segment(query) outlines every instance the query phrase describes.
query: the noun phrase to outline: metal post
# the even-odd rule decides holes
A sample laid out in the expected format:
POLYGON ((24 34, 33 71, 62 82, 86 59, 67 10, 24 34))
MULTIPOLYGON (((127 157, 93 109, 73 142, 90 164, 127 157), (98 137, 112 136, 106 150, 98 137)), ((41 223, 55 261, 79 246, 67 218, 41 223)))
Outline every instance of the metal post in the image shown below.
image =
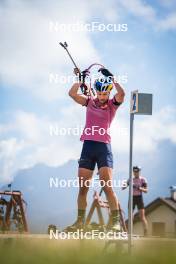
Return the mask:
POLYGON ((129 161, 129 195, 128 212, 128 251, 130 255, 131 253, 132 245, 133 227, 133 179, 132 170, 133 152, 133 132, 134 114, 132 113, 130 113, 130 144, 129 161))

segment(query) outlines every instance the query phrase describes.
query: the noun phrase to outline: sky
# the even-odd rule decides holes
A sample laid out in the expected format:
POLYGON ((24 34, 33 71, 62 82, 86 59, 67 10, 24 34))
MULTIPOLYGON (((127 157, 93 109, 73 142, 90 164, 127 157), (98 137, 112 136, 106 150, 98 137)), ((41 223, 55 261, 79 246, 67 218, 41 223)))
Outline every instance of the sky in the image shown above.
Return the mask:
MULTIPOLYGON (((4 1, 0 1, 0 30, 1 34, 0 53, 0 183, 7 183, 11 181, 18 170, 31 167, 38 163, 42 163, 51 166, 59 166, 72 159, 78 159, 80 154, 82 144, 79 140, 79 135, 51 135, 51 127, 64 128, 84 127, 86 108, 76 104, 67 94, 73 81, 64 82, 63 78, 73 77, 73 66, 64 50, 59 46, 59 42, 67 41, 71 53, 81 69, 85 69, 91 64, 97 62, 104 65, 117 76, 125 77, 126 82, 122 80, 121 84, 124 88, 126 95, 124 103, 119 109, 112 125, 112 145, 114 153, 122 156, 128 161, 129 149, 129 119, 130 97, 131 91, 138 89, 142 93, 153 93, 153 116, 135 116, 134 143, 134 152, 138 155, 153 155, 158 152, 161 143, 167 141, 175 147, 176 141, 176 108, 175 104, 176 94, 176 62, 175 57, 176 35, 176 0, 160 0, 152 1, 132 0, 62 1, 35 0, 37 1, 18 0, 4 1), (112 24, 118 26, 126 25, 126 31, 93 31, 69 29, 69 25, 77 23, 85 25, 94 22, 105 25, 112 24), (61 25, 65 25, 68 30, 63 30, 61 25)), ((128 171, 128 162, 124 170, 128 171)))

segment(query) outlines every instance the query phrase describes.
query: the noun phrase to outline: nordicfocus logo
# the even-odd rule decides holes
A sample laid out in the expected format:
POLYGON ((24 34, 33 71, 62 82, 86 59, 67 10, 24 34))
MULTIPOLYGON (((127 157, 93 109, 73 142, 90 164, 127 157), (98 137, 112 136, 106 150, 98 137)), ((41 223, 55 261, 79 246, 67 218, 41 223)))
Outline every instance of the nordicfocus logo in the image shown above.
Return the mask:
POLYGON ((119 135, 128 135, 128 130, 126 127, 118 128, 118 131, 117 129, 112 127, 112 128, 105 129, 105 128, 98 126, 86 127, 85 129, 83 126, 67 127, 61 127, 57 124, 51 124, 49 127, 49 132, 50 136, 80 136, 83 132, 84 130, 84 134, 88 136, 93 135, 98 135, 102 136, 106 134, 111 135, 109 134, 113 133, 113 129, 116 129, 115 133, 119 135))
POLYGON ((49 180, 49 186, 51 189, 58 188, 77 188, 82 187, 101 188, 108 187, 119 188, 123 188, 128 186, 126 178, 121 180, 119 178, 118 180, 114 179, 105 181, 106 180, 101 180, 97 181, 94 177, 90 180, 85 180, 84 177, 73 179, 64 179, 56 177, 50 177, 49 180))
POLYGON ((52 32, 65 32, 69 31, 76 32, 84 31, 91 32, 102 32, 106 31, 111 32, 124 32, 128 31, 128 24, 126 23, 121 24, 109 23, 108 24, 97 22, 99 21, 93 21, 89 23, 85 23, 81 21, 78 21, 74 23, 60 23, 57 21, 50 21, 49 24, 49 31, 52 32))
MULTIPOLYGON (((78 76, 74 75, 67 75, 54 72, 50 72, 48 76, 48 81, 50 85, 52 84, 56 85, 61 84, 59 85, 68 84, 72 84, 79 81, 78 76)), ((123 74, 114 75, 114 80, 121 84, 127 84, 128 82, 128 75, 127 73, 123 73, 123 74)), ((100 78, 99 73, 92 73, 91 76, 91 82, 94 83, 95 81, 96 80, 100 78)), ((86 82, 86 79, 89 83, 89 79, 87 76, 85 80, 86 82)), ((100 81, 102 80, 101 78, 100 81)))
POLYGON ((111 239, 118 240, 126 240, 128 239, 128 235, 127 232, 119 232, 117 233, 112 231, 106 232, 100 232, 99 230, 95 230, 87 231, 86 232, 82 229, 80 230, 78 229, 77 231, 73 232, 67 232, 56 230, 56 232, 55 232, 52 230, 50 230, 49 237, 49 239, 62 239, 60 240, 69 239, 76 239, 74 240, 83 239, 89 239, 87 240, 94 239, 98 239, 102 240, 107 239, 107 240, 111 239))

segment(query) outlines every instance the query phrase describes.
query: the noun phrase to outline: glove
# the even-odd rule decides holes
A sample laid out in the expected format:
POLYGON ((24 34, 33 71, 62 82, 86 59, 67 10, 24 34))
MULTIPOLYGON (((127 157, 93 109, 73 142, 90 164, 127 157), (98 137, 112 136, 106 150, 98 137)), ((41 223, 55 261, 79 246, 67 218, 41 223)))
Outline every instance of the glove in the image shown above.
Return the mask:
POLYGON ((113 77, 113 75, 108 69, 104 68, 101 68, 97 71, 100 72, 106 77, 110 77, 108 76, 113 77))

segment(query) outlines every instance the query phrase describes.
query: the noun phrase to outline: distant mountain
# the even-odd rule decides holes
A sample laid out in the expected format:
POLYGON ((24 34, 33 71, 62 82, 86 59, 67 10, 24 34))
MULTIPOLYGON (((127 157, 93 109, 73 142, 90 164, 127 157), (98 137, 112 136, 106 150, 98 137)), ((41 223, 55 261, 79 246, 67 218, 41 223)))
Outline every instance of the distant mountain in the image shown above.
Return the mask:
MULTIPOLYGON (((27 218, 29 226, 31 232, 38 233, 46 233, 47 227, 50 223, 57 225, 58 228, 62 228, 70 224, 75 220, 77 213, 77 198, 78 188, 70 187, 65 188, 57 187, 50 188, 50 178, 57 180, 63 179, 64 180, 77 180, 77 175, 78 165, 76 160, 71 160, 60 167, 50 167, 43 164, 39 164, 31 168, 19 171, 15 176, 12 188, 16 190, 19 190, 23 193, 24 199, 27 203, 27 218)), ((163 142, 156 153, 148 156, 136 155, 134 157, 134 164, 140 164, 143 168, 143 174, 148 179, 149 189, 149 193, 144 195, 145 196, 144 200, 147 203, 159 196, 169 196, 169 191, 168 189, 170 185, 176 185, 176 174, 174 169, 176 153, 176 147, 169 142, 163 142)), ((119 153, 118 157, 114 155, 115 166, 114 167, 114 179, 118 180, 128 178, 128 157, 124 156, 119 153), (123 170, 122 171, 122 167, 127 169, 123 170)), ((116 188, 115 190, 127 217, 128 190, 123 191, 119 188, 116 188)), ((93 190, 91 187, 88 197, 88 207, 89 209, 92 201, 93 190)), ((5 186, 0 189, 7 189, 5 186)))

